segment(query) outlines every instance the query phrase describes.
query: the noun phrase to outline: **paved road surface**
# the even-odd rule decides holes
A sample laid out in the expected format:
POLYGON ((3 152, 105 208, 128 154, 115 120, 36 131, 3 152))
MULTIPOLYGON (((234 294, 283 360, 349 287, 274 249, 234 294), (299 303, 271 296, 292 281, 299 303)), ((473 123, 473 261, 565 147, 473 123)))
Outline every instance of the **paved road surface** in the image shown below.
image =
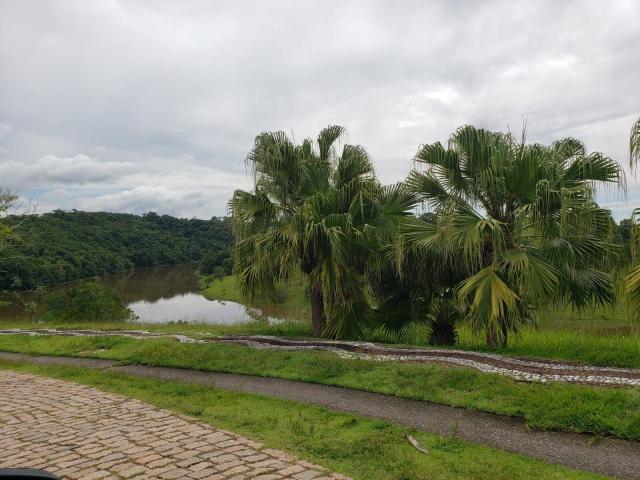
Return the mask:
POLYGON ((228 479, 279 480, 283 479, 308 480, 349 479, 340 475, 329 475, 322 467, 299 460, 283 452, 264 448, 260 444, 239 436, 141 402, 73 383, 21 373, 0 370, 0 468, 23 467, 43 468, 67 479, 97 480, 112 479, 188 479, 217 480, 228 479))

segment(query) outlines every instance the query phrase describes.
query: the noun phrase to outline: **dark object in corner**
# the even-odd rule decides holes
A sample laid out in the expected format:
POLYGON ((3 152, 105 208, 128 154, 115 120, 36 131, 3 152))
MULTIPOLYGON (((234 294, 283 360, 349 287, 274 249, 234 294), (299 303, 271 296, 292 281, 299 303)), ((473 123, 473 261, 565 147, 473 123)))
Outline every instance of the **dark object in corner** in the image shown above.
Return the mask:
POLYGON ((0 469, 0 480, 61 480, 56 476, 43 470, 24 468, 14 468, 12 469, 0 469))

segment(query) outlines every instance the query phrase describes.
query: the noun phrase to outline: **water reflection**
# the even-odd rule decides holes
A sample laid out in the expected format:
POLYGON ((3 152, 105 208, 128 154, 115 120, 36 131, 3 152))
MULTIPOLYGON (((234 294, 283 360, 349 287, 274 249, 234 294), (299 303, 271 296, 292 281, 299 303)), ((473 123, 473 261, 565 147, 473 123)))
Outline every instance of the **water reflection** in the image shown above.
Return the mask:
POLYGON ((139 318, 139 322, 158 323, 163 323, 180 320, 192 323, 211 323, 234 324, 246 322, 254 319, 251 313, 253 309, 234 302, 224 301, 210 301, 197 293, 186 293, 167 298, 163 298, 153 301, 142 300, 128 304, 139 318))
MULTIPOLYGON (((140 323, 164 323, 172 321, 183 321, 191 323, 235 324, 258 320, 277 323, 287 320, 306 320, 309 315, 308 309, 302 308, 295 309, 276 306, 249 307, 235 302, 210 300, 199 294, 198 278, 193 265, 181 265, 172 267, 158 267, 141 269, 102 277, 97 279, 108 287, 116 289, 123 297, 137 316, 140 323)), ((23 317, 24 313, 18 306, 14 305, 9 307, 0 308, 0 317, 9 318, 23 317)))

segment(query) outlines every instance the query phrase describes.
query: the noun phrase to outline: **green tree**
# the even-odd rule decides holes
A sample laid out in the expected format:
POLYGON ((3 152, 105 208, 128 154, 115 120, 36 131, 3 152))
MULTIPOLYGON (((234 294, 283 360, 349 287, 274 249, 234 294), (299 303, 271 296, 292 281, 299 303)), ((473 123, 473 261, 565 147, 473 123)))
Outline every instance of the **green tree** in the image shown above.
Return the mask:
POLYGON ((18 197, 7 190, 0 188, 0 255, 7 248, 10 239, 13 233, 13 229, 6 221, 6 217, 17 203, 18 197))
POLYGON ((228 220, 215 218, 210 220, 184 219, 150 213, 141 216, 127 214, 102 212, 58 211, 38 215, 10 215, 4 225, 14 227, 14 233, 10 241, 5 242, 6 249, 0 257, 0 289, 13 290, 12 279, 18 277, 22 280, 21 287, 27 289, 40 285, 50 286, 68 281, 127 270, 137 267, 180 264, 200 260, 206 254, 229 249, 233 243, 233 237, 228 220))
MULTIPOLYGON (((632 269, 625 279, 625 291, 631 304, 634 308, 635 312, 640 312, 640 261, 638 261, 638 250, 640 247, 640 208, 636 208, 632 214, 631 220, 630 241, 632 262, 634 263, 632 269)), ((630 138, 630 165, 632 169, 636 168, 640 162, 640 117, 632 127, 630 138)))
POLYGON ((365 149, 355 145, 344 145, 339 154, 337 144, 344 132, 343 126, 329 126, 320 132, 316 142, 308 140, 296 145, 284 132, 265 132, 257 136, 247 161, 253 172, 254 188, 252 192, 237 190, 230 202, 233 227, 236 237, 234 268, 242 294, 250 298, 258 293, 273 298, 277 285, 290 280, 296 272, 301 271, 309 281, 313 334, 333 337, 358 336, 365 328, 369 310, 366 275, 372 253, 391 237, 401 218, 407 215, 415 200, 399 185, 382 188, 375 176, 373 166, 365 149))
POLYGON ((233 267, 232 254, 232 249, 220 246, 213 251, 207 252, 201 260, 199 269, 202 274, 209 275, 216 274, 213 276, 220 278, 226 275, 231 275, 233 267))
POLYGON ((457 297, 466 319, 477 332, 484 331, 488 345, 506 345, 509 331, 516 332, 520 326, 530 320, 534 307, 550 300, 560 301, 580 307, 593 303, 605 304, 613 299, 613 279, 609 272, 613 261, 609 239, 614 225, 610 213, 598 206, 594 199, 594 187, 599 184, 617 184, 622 181, 623 172, 617 163, 600 153, 588 153, 581 142, 570 138, 555 142, 549 146, 535 144, 529 145, 511 135, 465 126, 453 133, 446 147, 439 142, 421 147, 414 160, 423 168, 412 171, 406 181, 410 189, 420 195, 437 216, 434 224, 412 219, 403 228, 405 240, 412 246, 452 259, 464 259, 465 277, 457 286, 457 297))
POLYGON ((50 295, 47 300, 47 310, 44 316, 45 320, 84 322, 119 321, 133 319, 133 313, 123 301, 118 292, 95 282, 84 282, 72 288, 63 288, 50 295))
MULTIPOLYGON (((458 259, 448 257, 440 252, 418 248, 414 245, 408 245, 397 236, 392 243, 388 244, 376 258, 375 266, 369 276, 375 299, 375 306, 372 317, 373 326, 378 327, 389 340, 402 341, 402 335, 415 324, 423 324, 429 326, 428 343, 432 345, 450 345, 456 343, 457 339, 456 323, 461 319, 461 312, 455 297, 455 288, 464 278, 464 271, 458 259)), ((422 216, 420 223, 435 220, 431 215, 422 216)))

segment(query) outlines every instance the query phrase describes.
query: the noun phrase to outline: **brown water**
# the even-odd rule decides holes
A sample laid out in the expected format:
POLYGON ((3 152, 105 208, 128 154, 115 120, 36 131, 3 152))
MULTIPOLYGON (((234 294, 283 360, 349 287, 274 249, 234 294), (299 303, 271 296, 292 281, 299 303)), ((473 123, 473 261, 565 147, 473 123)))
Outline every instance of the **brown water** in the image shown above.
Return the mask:
MULTIPOLYGON (((162 323, 182 321, 192 323, 235 324, 258 320, 277 323, 287 320, 304 320, 308 314, 304 309, 291 309, 275 306, 254 307, 228 301, 207 300, 200 292, 197 275, 192 265, 181 265, 170 267, 159 267, 138 269, 118 274, 109 275, 94 279, 118 291, 137 316, 140 323, 162 323)), ((0 308, 0 318, 23 318, 27 315, 19 303, 14 301, 12 305, 0 308)), ((22 300, 27 301, 33 297, 23 293, 22 300)), ((42 308, 35 314, 38 318, 42 313, 42 308)), ((35 299, 38 304, 43 305, 43 300, 35 299)), ((67 285, 55 288, 68 288, 67 285)))

